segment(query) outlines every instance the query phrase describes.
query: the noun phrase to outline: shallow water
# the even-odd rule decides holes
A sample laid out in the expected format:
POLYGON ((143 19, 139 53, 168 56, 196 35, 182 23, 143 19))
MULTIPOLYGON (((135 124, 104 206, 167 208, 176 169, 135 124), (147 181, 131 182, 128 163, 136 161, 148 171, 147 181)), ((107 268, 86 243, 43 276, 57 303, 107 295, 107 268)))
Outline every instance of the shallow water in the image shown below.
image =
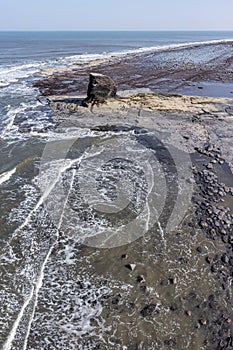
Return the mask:
MULTIPOLYGON (((7 214, 11 208, 8 224, 2 233, 2 237, 6 244, 1 253, 2 315, 1 321, 2 339, 8 339, 3 348, 20 349, 54 348, 71 349, 119 349, 133 349, 141 343, 143 348, 160 349, 165 347, 164 343, 174 336, 177 338, 172 348, 202 349, 203 336, 195 326, 201 316, 201 310, 196 309, 196 304, 202 303, 208 295, 218 291, 218 284, 203 261, 205 256, 224 252, 224 246, 219 242, 213 242, 204 237, 200 229, 188 225, 193 215, 190 201, 185 221, 179 228, 166 233, 164 226, 174 209, 171 205, 173 196, 177 199, 179 190, 176 186, 177 168, 172 168, 167 149, 162 148, 161 141, 145 131, 127 129, 122 132, 96 132, 76 133, 77 139, 69 143, 70 148, 63 159, 61 151, 52 156, 48 152, 54 152, 54 141, 44 157, 44 162, 40 163, 30 158, 17 166, 15 173, 11 174, 11 182, 12 190, 4 194, 4 181, 2 194, 6 204, 2 214, 2 223, 6 222, 7 214), (124 225, 134 217, 135 209, 138 216, 147 202, 155 216, 156 211, 149 200, 148 189, 143 183, 143 176, 137 172, 132 163, 127 163, 118 156, 118 162, 114 163, 108 147, 107 150, 113 166, 102 169, 102 176, 98 175, 97 168, 81 171, 82 161, 86 170, 85 161, 100 156, 96 151, 109 140, 117 153, 115 139, 120 139, 121 145, 126 141, 128 161, 131 153, 135 160, 135 142, 139 143, 141 152, 149 151, 161 161, 165 177, 161 183, 159 179, 159 169, 155 163, 153 170, 158 184, 167 183, 167 196, 160 219, 155 218, 144 234, 143 223, 139 232, 134 231, 139 228, 135 225, 133 235, 124 240, 124 230, 119 230, 119 225, 124 225), (145 197, 138 196, 130 210, 132 218, 126 210, 120 220, 112 221, 114 217, 99 217, 93 214, 93 204, 80 212, 80 204, 91 199, 80 196, 80 187, 83 182, 82 176, 94 176, 100 196, 94 202, 100 205, 100 197, 110 204, 115 200, 116 181, 120 177, 130 186, 122 188, 128 193, 127 198, 135 191, 130 185, 132 175, 139 176, 137 181, 133 179, 139 191, 146 192, 145 197), (100 235, 107 219, 118 231, 117 237, 110 234, 109 246, 107 249, 100 235), (147 316, 143 316, 143 309, 152 304, 157 309, 147 316), (192 305, 193 317, 189 320, 185 312, 192 305), (129 263, 136 263, 136 269, 132 272, 125 265, 129 263), (138 283, 137 278, 142 274, 145 278, 146 284, 138 283), (197 253, 196 248, 200 244, 204 250, 203 254, 197 253), (168 282, 175 276, 178 281, 177 286, 168 282), (58 203, 62 203, 62 221, 57 217, 61 209, 58 203), (127 261, 121 258, 122 253, 130 256, 127 261), (11 200, 19 202, 18 207, 11 204, 11 200), (53 186, 49 188, 52 175, 53 186), (97 230, 93 240, 93 231, 97 230), (61 192, 59 183, 63 186, 61 192), (15 188, 20 188, 18 194, 15 188), (47 182, 43 177, 48 176, 47 182), (14 232, 9 239, 10 232, 14 232)), ((137 156, 137 161, 143 172, 147 170, 144 153, 141 161, 137 156)), ((29 150, 35 155, 35 150, 40 151, 45 144, 35 142, 35 148, 29 150)), ((119 214, 119 206, 126 204, 121 202, 116 209, 119 214)), ((219 296, 219 303, 225 305, 219 296)), ((155 192, 158 196, 158 187, 155 192)))

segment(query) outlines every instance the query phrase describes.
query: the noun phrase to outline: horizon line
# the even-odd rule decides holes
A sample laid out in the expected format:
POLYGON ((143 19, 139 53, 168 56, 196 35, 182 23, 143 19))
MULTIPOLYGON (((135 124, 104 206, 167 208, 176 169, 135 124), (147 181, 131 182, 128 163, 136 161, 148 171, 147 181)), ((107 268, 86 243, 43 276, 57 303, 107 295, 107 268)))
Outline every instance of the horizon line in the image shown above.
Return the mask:
POLYGON ((0 32, 233 32, 233 29, 120 29, 90 29, 73 29, 75 30, 69 29, 0 29, 0 32))

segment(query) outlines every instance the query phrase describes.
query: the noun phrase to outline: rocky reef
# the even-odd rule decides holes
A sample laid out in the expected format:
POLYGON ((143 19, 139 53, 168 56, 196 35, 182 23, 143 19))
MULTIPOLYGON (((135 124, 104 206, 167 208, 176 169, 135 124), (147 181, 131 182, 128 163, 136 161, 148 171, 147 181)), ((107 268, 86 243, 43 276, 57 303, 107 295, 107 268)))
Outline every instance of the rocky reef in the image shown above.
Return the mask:
MULTIPOLYGON (((189 213, 175 233, 165 238, 170 252, 173 256, 165 263, 163 250, 157 248, 161 242, 155 244, 153 235, 146 240, 140 239, 124 247, 104 251, 94 266, 94 270, 104 275, 111 275, 125 283, 134 283, 134 288, 125 301, 117 289, 115 298, 103 300, 103 305, 107 310, 106 323, 117 315, 126 329, 129 314, 135 315, 130 322, 137 327, 145 327, 143 336, 134 341, 133 349, 151 349, 150 335, 157 320, 162 324, 166 318, 165 328, 171 331, 164 334, 158 348, 180 349, 187 343, 183 333, 192 334, 189 349, 227 350, 233 348, 232 307, 231 291, 232 285, 233 263, 232 249, 233 245, 233 137, 233 100, 228 98, 218 98, 186 96, 175 94, 143 92, 136 89, 129 91, 118 91, 113 80, 106 75, 91 73, 86 96, 63 94, 48 97, 49 103, 54 112, 54 119, 59 129, 86 128, 105 134, 122 132, 140 134, 158 132, 171 144, 187 151, 192 161, 193 190, 189 213), (183 324, 184 330, 177 330, 177 334, 169 327, 171 319, 177 324, 183 324), (178 254, 179 247, 185 243, 186 248, 178 254), (154 289, 159 295, 159 299, 150 293, 154 289), (194 265, 198 266, 195 277, 193 270, 194 265), (160 261, 160 272, 156 263, 160 261), (173 252, 175 246, 177 251, 173 252)), ((160 146, 156 145, 154 150, 157 154, 161 151, 160 146)), ((130 342, 125 331, 125 343, 130 342)))

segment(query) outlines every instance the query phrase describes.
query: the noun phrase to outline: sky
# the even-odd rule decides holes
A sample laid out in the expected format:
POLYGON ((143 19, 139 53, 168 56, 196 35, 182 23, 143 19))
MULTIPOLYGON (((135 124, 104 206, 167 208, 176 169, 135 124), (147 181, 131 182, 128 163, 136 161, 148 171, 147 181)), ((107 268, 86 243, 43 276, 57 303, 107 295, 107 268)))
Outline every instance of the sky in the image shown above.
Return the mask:
POLYGON ((233 30, 233 0, 1 0, 0 7, 0 30, 233 30))

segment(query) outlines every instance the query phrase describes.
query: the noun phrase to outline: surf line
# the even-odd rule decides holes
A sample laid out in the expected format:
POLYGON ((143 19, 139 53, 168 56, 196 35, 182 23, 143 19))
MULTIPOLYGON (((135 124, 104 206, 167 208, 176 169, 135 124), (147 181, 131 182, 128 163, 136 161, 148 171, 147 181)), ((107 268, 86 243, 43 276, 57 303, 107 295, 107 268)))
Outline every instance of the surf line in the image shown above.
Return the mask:
MULTIPOLYGON (((33 286, 31 292, 29 296, 25 301, 15 321, 8 337, 4 345, 3 346, 3 350, 10 350, 16 334, 19 325, 24 314, 25 310, 35 295, 35 301, 33 306, 33 310, 31 315, 27 329, 26 337, 25 337, 23 350, 26 350, 28 339, 30 332, 32 321, 34 316, 35 310, 37 304, 39 291, 43 283, 44 275, 44 271, 47 263, 54 247, 58 239, 59 235, 59 230, 61 226, 64 212, 73 183, 75 175, 75 169, 73 172, 70 186, 69 191, 64 202, 63 208, 62 212, 61 217, 57 226, 56 236, 56 240, 54 242, 51 246, 45 258, 43 263, 35 286, 33 286)), ((16 230, 14 235, 11 239, 10 242, 12 241, 13 237, 20 231, 28 224, 33 213, 40 207, 51 192, 55 186, 59 179, 62 173, 71 167, 72 165, 78 161, 81 162, 83 155, 79 158, 71 161, 64 167, 59 171, 58 175, 53 183, 46 192, 40 199, 37 204, 32 210, 22 225, 16 230)))
POLYGON ((52 185, 48 188, 46 190, 40 198, 36 205, 35 206, 30 212, 21 225, 16 229, 12 235, 12 236, 6 244, 7 245, 3 248, 3 252, 4 252, 6 248, 10 245, 12 241, 17 235, 29 222, 32 216, 37 210, 44 202, 54 188, 58 181, 62 173, 71 167, 74 163, 81 162, 81 161, 83 157, 80 157, 80 158, 72 160, 67 164, 63 167, 59 169, 59 172, 55 180, 53 181, 52 185))
POLYGON ((3 350, 10 350, 11 348, 12 343, 14 339, 18 326, 22 317, 23 317, 24 313, 24 312, 26 308, 30 302, 33 296, 34 292, 34 287, 33 287, 29 296, 25 301, 19 313, 17 318, 14 323, 11 331, 9 336, 7 340, 3 346, 3 350))
POLYGON ((35 312, 36 306, 37 306, 38 298, 39 291, 42 286, 44 277, 44 271, 48 260, 57 241, 58 241, 59 235, 59 230, 62 224, 65 208, 67 204, 70 192, 72 189, 73 184, 75 176, 75 169, 73 169, 71 182, 70 183, 70 187, 65 200, 64 203, 63 208, 60 219, 58 224, 56 238, 57 238, 53 245, 51 246, 47 255, 42 265, 41 272, 36 285, 35 292, 32 294, 35 294, 35 301, 33 307, 32 313, 30 318, 27 330, 26 337, 25 337, 23 350, 27 349, 28 338, 30 333, 31 327, 31 326, 35 312))
POLYGON ((4 173, 0 175, 0 185, 9 180, 11 177, 16 171, 17 167, 16 167, 11 170, 7 172, 4 172, 4 173))

